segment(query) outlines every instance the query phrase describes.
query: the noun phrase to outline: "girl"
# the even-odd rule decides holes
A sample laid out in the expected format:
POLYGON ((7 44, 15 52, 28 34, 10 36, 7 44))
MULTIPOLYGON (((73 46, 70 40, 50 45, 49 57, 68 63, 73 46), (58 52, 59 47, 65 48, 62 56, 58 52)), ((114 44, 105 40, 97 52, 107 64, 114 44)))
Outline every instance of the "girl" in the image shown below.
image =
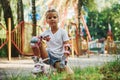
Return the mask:
MULTIPOLYGON (((74 72, 69 68, 68 67, 66 64, 66 59, 70 54, 70 49, 69 38, 67 32, 63 29, 58 26, 59 18, 57 11, 55 9, 51 9, 47 11, 45 15, 46 17, 46 21, 48 24, 50 28, 41 34, 37 37, 32 38, 31 43, 32 48, 35 55, 36 56, 39 58, 33 57, 33 58, 37 63, 37 59, 40 58, 39 61, 40 63, 41 58, 43 59, 50 58, 46 61, 43 61, 48 64, 49 64, 55 68, 58 70, 56 71, 62 72, 60 71, 65 71, 71 74, 72 73, 74 72), (45 48, 47 49, 44 48, 42 40, 46 40, 47 47, 45 48), (36 42, 33 41, 37 40, 36 41, 36 42)), ((33 70, 33 73, 36 73, 41 71, 40 69, 40 65, 39 64, 35 65, 35 66, 33 70)))

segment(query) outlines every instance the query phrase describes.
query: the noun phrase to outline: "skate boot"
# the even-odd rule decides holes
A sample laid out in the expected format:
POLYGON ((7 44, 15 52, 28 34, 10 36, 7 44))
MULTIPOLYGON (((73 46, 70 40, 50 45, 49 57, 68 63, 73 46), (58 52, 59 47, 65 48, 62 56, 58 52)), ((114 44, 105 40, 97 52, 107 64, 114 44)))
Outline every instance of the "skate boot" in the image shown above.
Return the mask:
POLYGON ((39 58, 37 56, 33 56, 31 57, 34 62, 34 63, 38 63, 39 62, 39 58))
POLYGON ((40 59, 39 58, 39 62, 36 63, 33 70, 32 71, 33 74, 44 73, 44 64, 42 60, 40 59))

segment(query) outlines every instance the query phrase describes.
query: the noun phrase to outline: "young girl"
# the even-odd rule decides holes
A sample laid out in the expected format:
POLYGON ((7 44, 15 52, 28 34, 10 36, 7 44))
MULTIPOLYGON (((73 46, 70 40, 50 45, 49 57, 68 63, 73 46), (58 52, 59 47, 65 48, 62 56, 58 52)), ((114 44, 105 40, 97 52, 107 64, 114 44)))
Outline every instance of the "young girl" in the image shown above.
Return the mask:
MULTIPOLYGON (((37 37, 33 37, 31 41, 31 45, 34 53, 35 55, 35 57, 33 57, 34 61, 38 62, 37 61, 36 59, 40 58, 39 61, 42 57, 42 59, 50 58, 46 61, 44 62, 48 64, 49 64, 55 68, 58 70, 56 71, 65 71, 69 73, 73 73, 74 72, 70 71, 66 64, 66 59, 70 54, 69 47, 70 49, 69 38, 67 32, 63 29, 58 26, 59 18, 57 11, 55 9, 51 9, 47 11, 45 15, 46 17, 46 21, 49 25, 50 28, 41 34, 37 37), (42 40, 46 40, 47 47, 45 48, 47 49, 44 48, 42 40), (37 42, 34 42, 35 41, 37 42)), ((33 68, 33 72, 38 72, 41 70, 39 70, 40 68, 39 67, 35 65, 34 70, 33 68)))

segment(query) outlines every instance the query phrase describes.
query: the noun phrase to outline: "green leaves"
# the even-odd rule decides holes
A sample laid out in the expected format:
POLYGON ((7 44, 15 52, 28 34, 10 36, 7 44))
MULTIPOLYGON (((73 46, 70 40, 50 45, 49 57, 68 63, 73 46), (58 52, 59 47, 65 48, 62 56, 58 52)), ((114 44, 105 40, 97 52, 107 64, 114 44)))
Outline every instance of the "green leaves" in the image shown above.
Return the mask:
POLYGON ((87 20, 88 24, 87 22, 91 36, 94 36, 96 38, 107 37, 108 25, 109 23, 111 25, 111 29, 113 34, 114 34, 114 40, 120 40, 120 37, 118 35, 120 31, 120 27, 119 29, 120 25, 120 15, 119 17, 120 13, 120 4, 114 4, 110 7, 112 8, 106 8, 102 11, 101 12, 95 11, 89 11, 88 14, 88 22, 87 20))

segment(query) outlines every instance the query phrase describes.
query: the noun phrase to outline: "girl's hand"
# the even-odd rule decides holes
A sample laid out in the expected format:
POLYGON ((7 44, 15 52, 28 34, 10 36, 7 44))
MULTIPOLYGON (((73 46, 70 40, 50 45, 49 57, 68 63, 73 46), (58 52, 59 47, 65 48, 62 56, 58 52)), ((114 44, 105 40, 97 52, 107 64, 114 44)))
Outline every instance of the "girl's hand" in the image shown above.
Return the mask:
POLYGON ((43 38, 44 40, 49 41, 51 39, 49 35, 48 35, 43 38))

